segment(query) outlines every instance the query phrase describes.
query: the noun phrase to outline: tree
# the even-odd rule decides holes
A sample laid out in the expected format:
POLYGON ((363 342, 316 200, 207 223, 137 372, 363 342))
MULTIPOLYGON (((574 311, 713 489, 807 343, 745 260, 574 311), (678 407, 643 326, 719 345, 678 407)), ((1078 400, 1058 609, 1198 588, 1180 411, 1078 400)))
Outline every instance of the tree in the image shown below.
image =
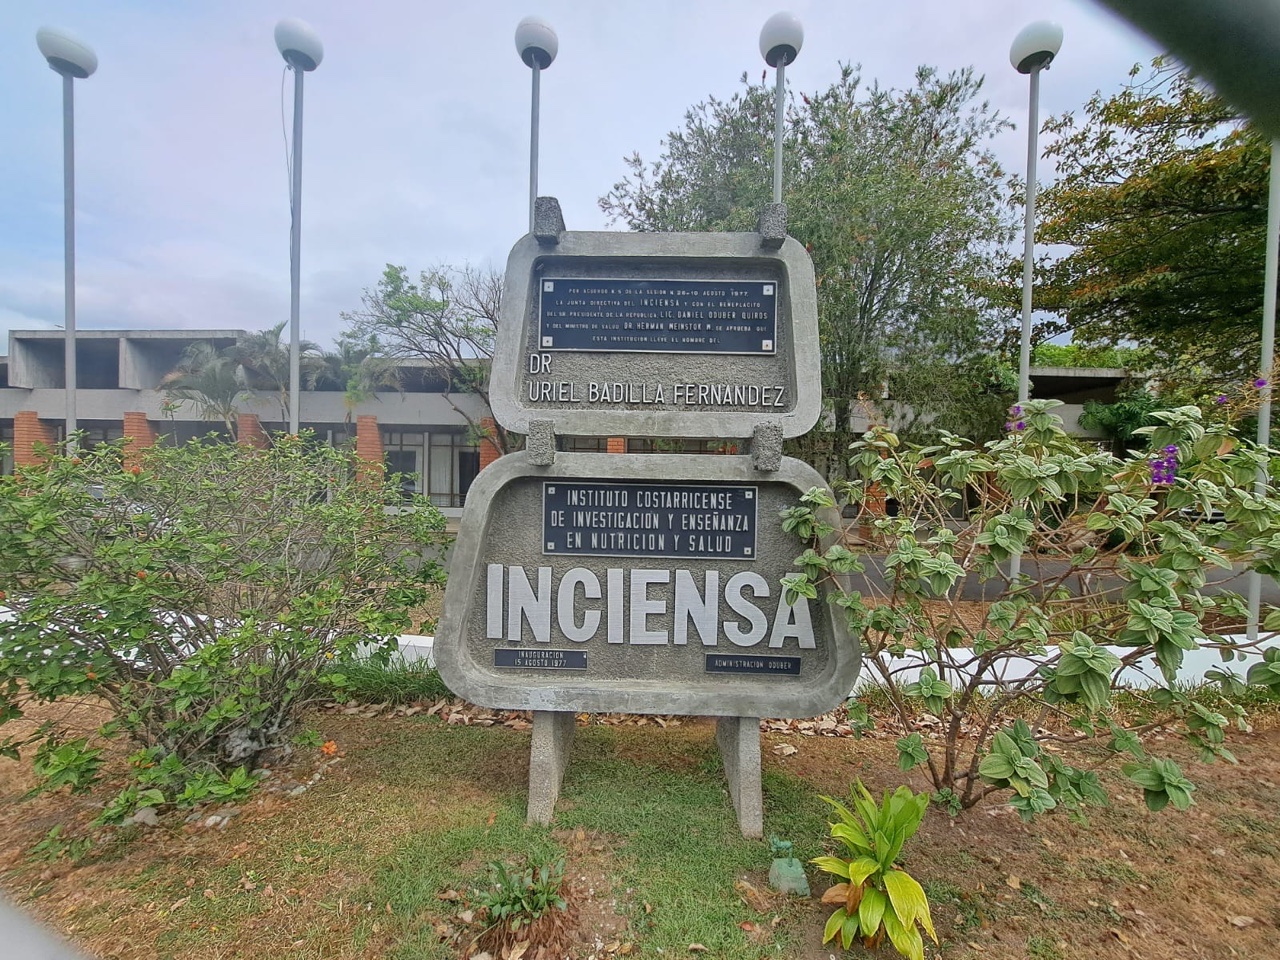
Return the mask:
POLYGON ((379 355, 377 340, 370 335, 361 343, 345 332, 339 336, 336 350, 321 352, 308 367, 305 379, 310 390, 322 389, 339 390, 344 392, 345 423, 349 428, 354 410, 360 404, 376 396, 381 389, 403 390, 403 384, 400 369, 392 359, 379 355))
MULTIPOLYGON (((1012 393, 1010 377, 996 374, 989 362, 1003 322, 986 295, 996 286, 995 253, 1012 239, 1012 213, 1003 188, 1004 175, 987 145, 1006 122, 978 97, 982 82, 967 69, 944 75, 922 67, 910 89, 864 88, 855 70, 844 66, 839 80, 822 93, 791 100, 787 111, 786 176, 789 232, 811 251, 817 275, 826 427, 810 435, 807 456, 837 472, 853 434, 851 416, 861 396, 879 398, 887 390, 897 403, 887 415, 907 433, 933 433, 985 406, 983 436, 997 432, 1012 393)), ((599 200, 602 211, 634 230, 749 230, 769 197, 773 91, 744 79, 745 89, 726 100, 710 98, 687 111, 683 128, 667 135, 660 160, 647 165, 637 153, 626 161, 630 172, 599 200)))
POLYGON ((1256 376, 1262 298, 1269 141, 1226 103, 1170 61, 1158 58, 1147 73, 1135 66, 1131 84, 1112 96, 1093 95, 1078 118, 1074 112, 1050 119, 1044 128, 1058 137, 1045 151, 1056 161, 1060 179, 1042 193, 1039 242, 1070 245, 1071 253, 1057 259, 1048 257, 1039 264, 1037 304, 1062 316, 1051 332, 1067 328, 1082 342, 1105 345, 1134 344, 1150 347, 1173 379, 1186 379, 1186 371, 1202 370, 1210 379, 1239 380, 1256 376))
MULTIPOLYGON (((282 321, 276 325, 238 338, 236 343, 227 353, 241 367, 246 384, 252 389, 274 391, 281 413, 281 424, 288 424, 290 417, 289 397, 290 391, 290 344, 281 338, 288 321, 282 321)), ((320 349, 313 341, 301 340, 299 344, 301 373, 304 380, 309 368, 318 362, 320 349)))
POLYGON ((488 436, 504 454, 513 448, 513 438, 499 425, 491 432, 478 422, 471 411, 453 401, 451 394, 476 394, 488 408, 491 361, 496 342, 503 278, 498 272, 466 266, 459 270, 445 265, 421 272, 417 283, 411 280, 405 267, 388 264, 376 287, 364 291, 361 310, 341 314, 348 326, 342 335, 354 343, 366 344, 374 357, 427 360, 446 385, 445 399, 465 418, 476 436, 488 436))
POLYGON ((238 404, 247 394, 248 389, 241 369, 234 359, 218 351, 209 341, 195 341, 185 349, 177 367, 163 378, 159 386, 166 396, 168 402, 177 405, 188 403, 197 408, 204 419, 221 421, 229 436, 235 437, 238 404))

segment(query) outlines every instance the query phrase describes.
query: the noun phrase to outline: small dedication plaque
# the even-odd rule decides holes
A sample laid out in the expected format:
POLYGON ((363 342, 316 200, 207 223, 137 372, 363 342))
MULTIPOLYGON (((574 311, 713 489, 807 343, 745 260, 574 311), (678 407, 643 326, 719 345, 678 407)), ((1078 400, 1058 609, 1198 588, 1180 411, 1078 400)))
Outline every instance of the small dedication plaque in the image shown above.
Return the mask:
POLYGON ((547 278, 541 279, 538 317, 539 345, 542 350, 602 351, 774 355, 776 345, 778 285, 775 281, 733 280, 682 280, 582 278, 547 278))
POLYGON ((543 483, 543 554, 550 555, 693 558, 755 561, 758 491, 754 485, 743 485, 556 480, 543 483))
POLYGON ((501 668, 564 670, 585 670, 587 666, 587 651, 532 647, 530 648, 498 648, 494 650, 494 666, 501 668))
POLYGON ((801 671, 801 658, 781 656, 758 656, 743 654, 706 654, 705 659, 705 673, 757 674, 791 676, 799 676, 801 671))

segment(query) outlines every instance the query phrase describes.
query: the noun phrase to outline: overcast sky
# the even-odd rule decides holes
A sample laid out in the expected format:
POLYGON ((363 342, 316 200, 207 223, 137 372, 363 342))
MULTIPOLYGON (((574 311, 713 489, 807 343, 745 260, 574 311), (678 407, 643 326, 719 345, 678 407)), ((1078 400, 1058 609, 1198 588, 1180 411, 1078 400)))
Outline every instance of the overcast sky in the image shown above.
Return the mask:
POLYGON ((1093 91, 1118 89, 1132 64, 1159 51, 1088 0, 902 0, 896 3, 784 0, 577 0, 434 2, 395 0, 220 0, 200 3, 127 0, 8 0, 0 6, 0 334, 7 350, 7 329, 61 325, 63 306, 61 86, 36 49, 34 34, 44 24, 66 28, 95 48, 101 63, 95 76, 76 83, 79 325, 84 328, 264 328, 289 316, 289 205, 282 118, 283 63, 274 47, 273 26, 285 15, 306 19, 325 42, 324 63, 306 78, 303 174, 302 323, 304 337, 328 343, 388 261, 418 270, 440 262, 501 266, 526 223, 530 75, 513 48, 514 25, 526 14, 543 16, 559 33, 560 55, 542 79, 541 194, 559 197, 569 229, 606 229, 596 202, 625 171, 623 157, 634 151, 654 160, 664 134, 680 125, 686 107, 710 95, 731 96, 744 72, 760 77, 759 28, 771 13, 790 8, 807 30, 803 52, 786 74, 794 90, 813 91, 831 83, 841 60, 861 64, 864 78, 895 87, 910 84, 916 65, 977 68, 991 103, 1019 124, 996 144, 1008 170, 1024 168, 1027 80, 1009 67, 1008 48, 1015 32, 1032 19, 1053 18, 1065 27, 1064 49, 1042 81, 1042 115, 1079 107, 1093 91))

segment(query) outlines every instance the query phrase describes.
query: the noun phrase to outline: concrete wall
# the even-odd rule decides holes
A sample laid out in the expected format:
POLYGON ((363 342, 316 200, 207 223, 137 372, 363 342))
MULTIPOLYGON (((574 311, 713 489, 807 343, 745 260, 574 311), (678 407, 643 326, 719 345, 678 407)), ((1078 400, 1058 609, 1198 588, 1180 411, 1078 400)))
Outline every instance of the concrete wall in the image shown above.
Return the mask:
MULTIPOLYGON (((487 412, 480 397, 470 394, 421 394, 386 392, 359 404, 350 416, 375 415, 383 425, 442 427, 466 427, 468 421, 459 410, 469 413, 478 422, 487 412)), ((141 412, 157 424, 160 431, 170 417, 163 409, 164 393, 156 390, 82 390, 77 391, 79 416, 84 419, 123 421, 125 412, 141 412)), ((0 388, 0 419, 11 419, 21 410, 35 410, 43 419, 60 420, 65 419, 65 389, 59 386, 30 389, 0 388)), ((305 423, 342 424, 348 415, 342 392, 305 392, 301 396, 300 419, 305 423)), ((240 412, 256 414, 269 426, 280 421, 280 406, 274 393, 257 391, 237 404, 240 412)), ((201 421, 199 409, 186 403, 171 415, 174 421, 201 421)))

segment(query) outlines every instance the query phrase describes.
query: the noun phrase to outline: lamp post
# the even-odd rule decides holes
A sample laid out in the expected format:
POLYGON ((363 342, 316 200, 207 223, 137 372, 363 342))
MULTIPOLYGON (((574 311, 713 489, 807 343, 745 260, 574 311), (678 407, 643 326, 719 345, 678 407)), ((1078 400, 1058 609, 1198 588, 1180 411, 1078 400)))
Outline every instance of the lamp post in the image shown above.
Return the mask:
POLYGON ((518 23, 515 34, 515 45, 521 59, 532 71, 529 195, 529 230, 533 231, 535 206, 538 186, 538 159, 540 108, 540 73, 551 65, 558 51, 558 37, 549 24, 535 17, 526 17, 518 23))
MULTIPOLYGON (((1274 370, 1274 352, 1278 273, 1277 262, 1280 257, 1280 140, 1273 139, 1271 143, 1267 229, 1264 266, 1264 294, 1262 323, 1260 371, 1266 382, 1260 389, 1261 401, 1258 413, 1257 442, 1260 449, 1269 446, 1274 370)), ((1256 571, 1251 571, 1248 580, 1248 606, 1247 639, 1255 642, 1258 637, 1261 608, 1262 575, 1256 571)), ((1261 467, 1256 482, 1256 493, 1260 496, 1264 493, 1267 481, 1267 468, 1261 467)))
POLYGON ((65 423, 66 442, 69 449, 74 446, 77 423, 76 389, 77 385, 76 344, 74 156, 74 79, 85 79, 94 73, 98 64, 96 55, 90 47, 64 31, 43 26, 37 31, 36 40, 39 49, 51 68, 63 77, 64 214, 64 265, 65 423))
POLYGON ((290 349, 289 378, 289 432, 295 435, 299 432, 300 401, 300 262, 301 222, 301 179, 303 136, 303 78, 305 73, 315 70, 323 59, 323 44, 310 26, 297 19, 284 19, 275 26, 274 36, 277 48, 290 68, 294 71, 293 128, 291 159, 291 241, 290 246, 291 276, 290 349))
POLYGON ((1029 399, 1029 367, 1030 363, 1033 259, 1036 189, 1039 82, 1040 72, 1048 67, 1062 46, 1063 30, 1057 23, 1038 21, 1027 26, 1016 36, 1010 50, 1010 60, 1017 72, 1030 75, 1026 193, 1024 231, 1024 250, 1018 402, 1023 403, 1029 399))
POLYGON ((768 65, 776 68, 774 140, 773 201, 780 204, 782 200, 783 150, 783 135, 785 104, 785 70, 787 65, 794 62, 803 44, 804 34, 802 23, 790 12, 779 12, 770 17, 762 28, 759 40, 760 52, 768 65))
MULTIPOLYGON (((1037 182, 1039 73, 1048 67, 1060 50, 1063 34, 1061 26, 1050 21, 1037 21, 1025 27, 1017 34, 1010 48, 1010 62, 1017 72, 1030 75, 1026 192, 1025 205, 1021 327, 1017 403, 1024 404, 1029 400, 1029 370, 1031 353, 1034 231, 1037 182)), ((1010 578, 1016 580, 1020 576, 1021 554, 1011 558, 1010 578)))

